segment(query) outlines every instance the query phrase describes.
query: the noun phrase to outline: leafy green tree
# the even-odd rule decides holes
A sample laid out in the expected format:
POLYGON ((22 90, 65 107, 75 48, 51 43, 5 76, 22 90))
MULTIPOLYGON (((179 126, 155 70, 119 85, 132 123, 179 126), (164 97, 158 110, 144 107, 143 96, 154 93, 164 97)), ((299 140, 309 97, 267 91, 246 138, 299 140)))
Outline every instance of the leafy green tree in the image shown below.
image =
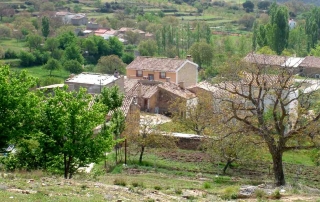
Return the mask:
POLYGON ((313 48, 315 48, 317 43, 318 39, 319 26, 317 22, 317 17, 313 14, 316 13, 317 13, 315 9, 314 13, 309 13, 306 19, 305 30, 306 33, 308 37, 308 47, 307 45, 308 52, 313 48))
POLYGON ((149 40, 151 39, 144 41, 140 42, 139 47, 138 45, 138 49, 140 53, 140 55, 145 56, 155 56, 157 52, 158 48, 157 42, 153 40, 149 40))
POLYGON ((111 53, 111 49, 110 45, 108 41, 103 39, 102 37, 92 35, 87 38, 86 38, 82 45, 82 49, 83 47, 85 54, 86 52, 86 57, 87 61, 89 61, 95 65, 101 56, 110 55, 111 53))
POLYGON ((27 36, 27 40, 26 43, 30 50, 31 51, 33 49, 39 49, 41 45, 42 41, 42 37, 38 35, 34 34, 30 34, 27 36))
POLYGON ((63 31, 63 32, 59 34, 57 38, 58 38, 59 42, 59 48, 63 49, 63 50, 70 46, 70 45, 75 44, 76 44, 77 40, 77 38, 73 32, 69 31, 63 31))
POLYGON ((82 72, 83 70, 83 68, 81 64, 76 60, 69 60, 67 61, 63 64, 63 65, 65 69, 71 73, 78 74, 82 72))
POLYGON ((270 2, 268 1, 259 1, 257 5, 258 9, 265 10, 267 10, 269 8, 270 4, 270 2))
POLYGON ((84 62, 84 57, 82 56, 80 47, 75 44, 72 44, 68 46, 65 50, 65 56, 64 54, 65 58, 64 57, 65 61, 72 60, 76 60, 81 64, 85 63, 84 62))
POLYGON ((58 50, 59 44, 59 43, 58 39, 57 39, 53 37, 49 37, 45 42, 44 46, 45 50, 47 50, 51 52, 51 53, 55 51, 57 48, 58 50))
POLYGON ((122 74, 126 73, 125 72, 125 66, 126 66, 122 61, 117 55, 110 55, 108 56, 102 56, 99 60, 97 66, 97 72, 102 73, 109 74, 113 74, 115 70, 116 70, 122 74))
MULTIPOLYGON (((43 134, 39 140, 41 149, 43 148, 43 155, 47 156, 48 161, 53 161, 53 159, 63 164, 64 177, 70 179, 79 167, 87 166, 90 163, 96 163, 100 161, 105 157, 105 153, 111 149, 114 144, 112 135, 115 129, 112 122, 109 126, 104 125, 106 115, 110 109, 101 102, 95 102, 93 97, 82 88, 78 91, 68 91, 66 87, 62 89, 56 88, 53 93, 43 98, 46 100, 43 102, 42 113, 42 125, 40 130, 43 134), (98 125, 102 125, 102 130, 97 132, 93 132, 98 125)), ((58 165, 57 169, 62 169, 58 165)))
POLYGON ((307 55, 307 47, 308 41, 307 36, 303 27, 299 26, 292 30, 291 29, 289 35, 288 48, 295 50, 297 56, 303 57, 307 55))
POLYGON ((213 47, 205 42, 196 42, 198 43, 194 43, 190 48, 189 53, 190 53, 192 57, 194 62, 198 64, 201 69, 203 66, 204 65, 209 66, 212 64, 213 54, 213 47))
POLYGON ((271 15, 271 21, 269 26, 268 27, 268 31, 269 39, 268 44, 279 56, 283 50, 288 46, 289 32, 288 17, 289 17, 287 8, 283 6, 277 6, 272 9, 270 13, 271 15))
POLYGON ((248 0, 242 4, 244 9, 247 11, 245 12, 249 12, 247 13, 252 12, 253 12, 254 8, 254 5, 252 1, 248 1, 248 0))
POLYGON ((120 57, 122 56, 124 47, 123 43, 116 37, 111 37, 107 40, 110 48, 110 52, 109 55, 116 55, 120 57))
POLYGON ((39 100, 33 91, 30 91, 31 88, 35 87, 36 83, 36 79, 27 75, 25 71, 22 71, 18 73, 14 72, 10 72, 9 66, 0 66, 0 118, 1 122, 0 127, 0 151, 11 143, 16 143, 19 139, 23 137, 31 134, 36 131, 37 122, 37 118, 39 114, 38 108, 39 100))
POLYGON ((50 74, 50 78, 52 74, 52 71, 56 70, 61 69, 61 65, 59 61, 53 58, 50 58, 47 63, 43 66, 43 68, 49 70, 50 74))
POLYGON ((50 27, 49 18, 46 16, 45 15, 42 19, 42 29, 41 27, 42 35, 46 38, 47 38, 50 32, 50 27))
POLYGON ((134 54, 132 53, 124 53, 122 57, 121 58, 124 63, 129 64, 134 60, 134 54))
POLYGON ((0 37, 3 38, 10 38, 12 33, 10 28, 9 27, 4 25, 0 25, 0 37))

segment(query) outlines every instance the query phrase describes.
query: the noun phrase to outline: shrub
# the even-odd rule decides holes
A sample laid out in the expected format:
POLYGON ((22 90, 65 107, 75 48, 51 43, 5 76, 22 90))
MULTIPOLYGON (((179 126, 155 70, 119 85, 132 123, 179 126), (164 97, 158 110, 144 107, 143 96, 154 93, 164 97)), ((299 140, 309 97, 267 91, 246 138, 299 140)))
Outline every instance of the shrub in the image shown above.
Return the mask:
POLYGON ((179 195, 183 194, 182 193, 182 190, 180 189, 175 189, 175 193, 179 195))
POLYGON ((144 184, 141 182, 132 182, 132 186, 135 187, 144 187, 144 184))
POLYGON ((266 196, 266 195, 265 191, 260 189, 256 189, 254 193, 257 198, 265 198, 266 196))
POLYGON ((14 51, 10 49, 7 49, 5 52, 5 59, 14 59, 18 58, 18 54, 14 51))
POLYGON ((233 199, 237 199, 238 197, 239 187, 235 186, 232 186, 225 188, 221 197, 222 199, 226 200, 233 199))
POLYGON ((204 182, 203 187, 206 189, 210 189, 211 188, 211 184, 208 182, 204 182))
POLYGON ((114 185, 125 186, 127 185, 126 181, 122 178, 116 178, 114 181, 114 185))
POLYGON ((35 57, 33 54, 25 51, 20 51, 19 56, 18 56, 21 61, 21 65, 25 67, 28 67, 33 65, 35 61, 36 58, 35 57))
POLYGON ((161 190, 162 189, 161 186, 157 185, 153 187, 155 188, 153 189, 157 190, 161 190))
POLYGON ((281 197, 280 191, 281 190, 277 189, 272 193, 272 198, 275 199, 280 199, 281 197))

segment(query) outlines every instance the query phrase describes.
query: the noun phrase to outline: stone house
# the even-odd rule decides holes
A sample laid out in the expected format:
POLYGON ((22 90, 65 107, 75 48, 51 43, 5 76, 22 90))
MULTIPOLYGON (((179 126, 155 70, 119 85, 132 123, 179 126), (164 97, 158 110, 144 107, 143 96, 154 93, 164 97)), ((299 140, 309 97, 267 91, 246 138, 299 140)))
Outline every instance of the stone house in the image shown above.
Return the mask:
POLYGON ((70 91, 75 90, 79 90, 80 88, 81 87, 86 88, 88 93, 93 94, 99 94, 101 91, 103 87, 111 87, 115 85, 119 87, 119 92, 124 92, 124 78, 123 76, 103 74, 83 72, 81 74, 73 76, 69 78, 65 81, 65 84, 68 85, 70 91))
POLYGON ((274 66, 275 69, 279 67, 287 68, 291 70, 293 74, 298 74, 301 76, 313 78, 320 78, 320 58, 312 56, 308 56, 303 58, 299 57, 289 57, 273 55, 265 55, 261 54, 249 53, 244 59, 244 61, 249 63, 254 64, 265 67, 269 67, 271 71, 274 66))
POLYGON ((195 101, 196 95, 190 91, 172 82, 164 82, 144 80, 130 79, 125 79, 125 91, 127 96, 135 97, 139 106, 142 111, 153 112, 151 113, 171 114, 169 109, 170 103, 180 98, 181 99, 185 100, 187 105, 195 101))
POLYGON ((176 84, 181 84, 185 87, 191 86, 196 84, 198 79, 198 65, 187 59, 167 58, 160 58, 146 57, 138 56, 135 60, 130 63, 126 68, 127 72, 127 77, 131 79, 144 79, 152 81, 157 81, 164 82, 168 81, 172 82, 176 84))
POLYGON ((320 78, 320 58, 318 57, 310 56, 306 56, 303 61, 300 63, 299 68, 299 75, 312 78, 320 78))

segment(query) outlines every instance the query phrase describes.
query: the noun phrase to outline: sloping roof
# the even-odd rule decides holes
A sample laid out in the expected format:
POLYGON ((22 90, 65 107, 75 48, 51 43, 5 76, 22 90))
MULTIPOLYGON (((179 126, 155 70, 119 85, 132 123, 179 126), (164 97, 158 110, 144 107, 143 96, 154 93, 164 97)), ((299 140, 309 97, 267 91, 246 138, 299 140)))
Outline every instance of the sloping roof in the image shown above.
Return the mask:
POLYGON ((301 67, 309 67, 320 68, 320 58, 312 56, 307 56, 300 64, 301 67))
POLYGON ((260 86, 264 85, 269 87, 274 86, 281 86, 286 85, 286 87, 288 87, 294 83, 294 78, 289 75, 285 75, 279 74, 281 75, 275 74, 277 75, 267 74, 262 74, 258 75, 246 72, 241 72, 243 73, 239 76, 242 78, 241 84, 242 82, 242 85, 247 85, 260 86))
POLYGON ((125 93, 128 93, 129 92, 138 84, 139 80, 137 79, 129 79, 125 77, 124 81, 124 85, 125 93))
POLYGON ((142 98, 146 98, 147 99, 152 97, 157 91, 157 85, 145 85, 141 83, 137 82, 134 86, 129 89, 126 90, 126 96, 137 97, 138 97, 140 93, 140 95, 142 98))
POLYGON ((192 63, 189 60, 185 59, 165 58, 159 58, 145 57, 139 56, 126 67, 126 69, 143 70, 157 71, 172 72, 176 72, 184 63, 188 62, 192 63))
POLYGON ((285 56, 271 55, 257 54, 253 53, 249 53, 244 59, 245 62, 262 65, 269 65, 276 66, 280 66, 285 63, 287 59, 286 58, 285 56))
POLYGON ((161 84, 160 83, 158 87, 161 89, 163 89, 180 97, 187 99, 195 98, 196 96, 196 95, 187 89, 184 89, 182 88, 178 85, 172 82, 165 82, 161 84))

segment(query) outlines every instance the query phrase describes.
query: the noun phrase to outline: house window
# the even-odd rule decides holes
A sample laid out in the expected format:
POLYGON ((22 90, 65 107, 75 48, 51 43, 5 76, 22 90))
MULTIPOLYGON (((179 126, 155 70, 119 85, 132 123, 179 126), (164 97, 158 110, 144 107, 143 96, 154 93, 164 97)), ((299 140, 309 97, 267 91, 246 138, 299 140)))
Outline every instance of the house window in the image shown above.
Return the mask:
POLYGON ((165 79, 166 77, 166 72, 160 72, 160 79, 165 79))
POLYGON ((315 78, 318 78, 319 80, 320 76, 319 74, 315 74, 315 78))
POLYGON ((143 75, 143 71, 141 70, 137 70, 136 73, 137 78, 138 77, 142 77, 143 75))

